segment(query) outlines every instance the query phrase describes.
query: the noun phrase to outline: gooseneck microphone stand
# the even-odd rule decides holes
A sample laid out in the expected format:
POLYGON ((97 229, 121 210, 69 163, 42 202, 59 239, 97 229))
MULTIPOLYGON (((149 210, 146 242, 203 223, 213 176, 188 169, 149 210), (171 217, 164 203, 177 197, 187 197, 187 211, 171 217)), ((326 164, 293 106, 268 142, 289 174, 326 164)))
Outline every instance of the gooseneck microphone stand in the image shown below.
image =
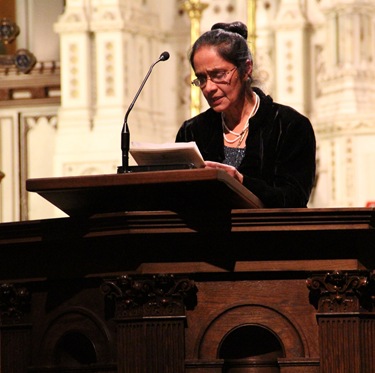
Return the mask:
POLYGON ((128 117, 133 107, 145 84, 151 73, 154 66, 159 62, 168 60, 170 56, 168 52, 164 51, 160 56, 159 59, 150 66, 149 70, 142 83, 136 94, 125 115, 121 135, 121 139, 122 161, 122 166, 118 167, 117 173, 125 173, 132 172, 132 170, 129 166, 129 161, 130 139, 130 133, 128 123, 128 117))

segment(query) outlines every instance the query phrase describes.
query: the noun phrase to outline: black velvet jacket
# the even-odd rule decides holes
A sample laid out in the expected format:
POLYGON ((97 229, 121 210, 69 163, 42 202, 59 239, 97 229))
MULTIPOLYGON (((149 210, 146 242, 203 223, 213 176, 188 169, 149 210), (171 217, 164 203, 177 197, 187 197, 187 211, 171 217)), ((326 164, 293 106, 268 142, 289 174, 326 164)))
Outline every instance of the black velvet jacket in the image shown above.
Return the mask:
MULTIPOLYGON (((307 118, 290 107, 275 103, 270 96, 266 96, 260 89, 253 88, 260 98, 260 106, 255 116, 250 119, 249 132, 246 141, 245 156, 237 170, 244 175, 243 184, 261 200, 265 206, 270 208, 287 207, 306 207, 311 192, 315 177, 315 158, 316 146, 314 132, 310 122, 307 118)), ((221 120, 221 114, 209 108, 208 110, 184 122, 177 135, 176 142, 184 142, 195 141, 204 159, 218 162, 222 162, 224 158, 224 144, 221 120)))

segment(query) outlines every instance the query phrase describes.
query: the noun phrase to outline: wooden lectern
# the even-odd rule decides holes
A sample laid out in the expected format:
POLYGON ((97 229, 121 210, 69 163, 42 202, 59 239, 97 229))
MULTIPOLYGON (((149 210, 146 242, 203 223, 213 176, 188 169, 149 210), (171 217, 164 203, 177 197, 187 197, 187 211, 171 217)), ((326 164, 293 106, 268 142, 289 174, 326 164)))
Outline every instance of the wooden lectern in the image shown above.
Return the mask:
POLYGON ((177 210, 219 208, 259 208, 263 205, 258 198, 242 185, 222 170, 210 169, 190 169, 186 170, 177 170, 89 176, 40 179, 27 180, 26 185, 28 191, 36 192, 69 215, 88 215, 113 212, 134 211, 177 210))
POLYGON ((16 373, 82 373, 328 373, 374 373, 375 366, 375 214, 373 209, 264 209, 257 198, 223 172, 215 170, 181 170, 134 174, 106 175, 27 180, 27 190, 36 192, 70 215, 66 218, 0 224, 0 371, 16 373))

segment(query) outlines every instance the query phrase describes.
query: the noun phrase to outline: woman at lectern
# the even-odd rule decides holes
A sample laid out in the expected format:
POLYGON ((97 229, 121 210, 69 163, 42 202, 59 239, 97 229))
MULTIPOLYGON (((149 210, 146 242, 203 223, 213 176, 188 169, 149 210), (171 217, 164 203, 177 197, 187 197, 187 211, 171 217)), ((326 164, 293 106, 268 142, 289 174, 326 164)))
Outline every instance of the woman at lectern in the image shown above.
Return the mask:
POLYGON ((313 186, 315 175, 315 154, 316 148, 314 132, 309 119, 290 107, 275 103, 271 97, 266 95, 258 88, 252 87, 253 59, 247 44, 247 26, 240 22, 232 23, 216 23, 210 30, 199 37, 192 47, 190 61, 196 77, 191 83, 200 88, 210 107, 208 110, 184 122, 175 138, 177 142, 195 141, 205 161, 206 167, 222 169, 239 181, 260 199, 266 207, 272 208, 285 207, 306 207, 313 186))

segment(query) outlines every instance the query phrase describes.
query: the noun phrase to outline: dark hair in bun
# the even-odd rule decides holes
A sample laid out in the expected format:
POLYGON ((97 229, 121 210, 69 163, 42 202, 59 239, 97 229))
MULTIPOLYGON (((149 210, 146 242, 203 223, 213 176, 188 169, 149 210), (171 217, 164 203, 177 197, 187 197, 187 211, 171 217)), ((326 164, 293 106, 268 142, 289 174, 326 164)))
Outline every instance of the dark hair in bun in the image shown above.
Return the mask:
POLYGON ((219 55, 224 59, 237 67, 240 75, 244 74, 246 70, 246 61, 248 60, 252 61, 252 57, 247 41, 248 32, 247 27, 244 23, 237 21, 238 22, 226 23, 217 23, 212 26, 211 30, 206 32, 199 37, 193 45, 190 55, 190 63, 194 70, 194 57, 197 50, 204 46, 211 46, 216 48, 219 55))
POLYGON ((248 30, 246 25, 241 22, 233 22, 231 23, 218 23, 214 24, 211 28, 211 30, 221 29, 225 31, 236 33, 240 35, 245 39, 247 39, 248 35, 248 30))

